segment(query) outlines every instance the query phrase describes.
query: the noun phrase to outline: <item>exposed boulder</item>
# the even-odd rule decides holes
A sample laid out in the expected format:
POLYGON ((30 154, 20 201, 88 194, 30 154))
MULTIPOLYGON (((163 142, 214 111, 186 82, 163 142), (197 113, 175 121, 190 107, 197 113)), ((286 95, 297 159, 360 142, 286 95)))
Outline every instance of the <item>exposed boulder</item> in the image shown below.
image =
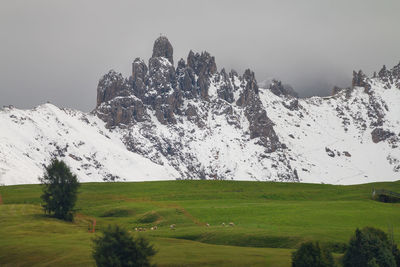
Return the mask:
POLYGON ((376 128, 371 132, 372 140, 374 143, 378 143, 387 139, 395 135, 394 133, 387 130, 385 130, 381 128, 376 128))
POLYGON ((282 101, 283 106, 288 109, 292 111, 297 110, 298 110, 300 106, 299 107, 299 103, 298 99, 294 99, 288 102, 289 103, 283 102, 282 101))
POLYGON ((163 36, 158 37, 156 40, 153 47, 153 51, 152 58, 159 57, 163 57, 167 59, 171 64, 172 65, 174 64, 173 57, 173 48, 167 37, 163 36))

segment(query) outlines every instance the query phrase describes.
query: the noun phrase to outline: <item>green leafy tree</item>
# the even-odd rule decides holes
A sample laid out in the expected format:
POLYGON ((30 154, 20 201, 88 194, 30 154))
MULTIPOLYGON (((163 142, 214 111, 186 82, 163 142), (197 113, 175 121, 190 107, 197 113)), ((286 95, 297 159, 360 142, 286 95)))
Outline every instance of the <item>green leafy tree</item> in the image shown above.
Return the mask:
POLYGON ((378 229, 370 227, 366 227, 361 230, 356 229, 354 236, 350 240, 349 246, 343 257, 343 263, 344 267, 360 267, 369 266, 392 267, 396 267, 395 258, 393 254, 393 247, 390 243, 388 239, 386 234, 382 231, 378 229))
POLYGON ((150 245, 148 241, 142 237, 134 239, 126 230, 117 226, 108 226, 101 236, 98 237, 93 240, 94 244, 93 257, 98 267, 107 267, 111 266, 116 267, 147 267, 152 266, 150 262, 150 257, 154 256, 156 252, 152 245, 150 245))
POLYGON ((329 251, 325 249, 320 247, 318 243, 306 242, 301 245, 299 249, 292 254, 292 267, 334 267, 334 261, 332 255, 329 251))
POLYGON ((392 253, 395 259, 397 267, 400 267, 400 250, 399 250, 397 245, 395 244, 393 244, 392 247, 392 253))
POLYGON ((53 159, 50 164, 45 169, 44 176, 39 178, 43 187, 43 193, 41 197, 44 202, 42 205, 45 213, 52 215, 57 218, 68 221, 73 221, 73 216, 74 208, 77 198, 77 191, 80 185, 76 176, 77 175, 72 174, 69 167, 62 161, 55 159, 53 159))

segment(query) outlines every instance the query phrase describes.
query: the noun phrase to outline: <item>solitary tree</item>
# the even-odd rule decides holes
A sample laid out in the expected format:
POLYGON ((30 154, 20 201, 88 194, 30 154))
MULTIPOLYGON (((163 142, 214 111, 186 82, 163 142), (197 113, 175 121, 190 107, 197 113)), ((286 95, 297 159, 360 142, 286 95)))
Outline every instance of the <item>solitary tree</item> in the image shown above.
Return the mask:
POLYGON ((113 227, 109 226, 105 231, 104 229, 103 235, 98 237, 93 240, 94 244, 93 257, 98 267, 107 267, 111 266, 118 267, 147 267, 152 266, 150 262, 150 257, 155 255, 157 253, 151 244, 145 239, 141 237, 135 239, 125 230, 117 226, 113 227))
POLYGON ((306 242, 301 245, 299 249, 292 254, 292 267, 334 267, 334 261, 331 252, 325 249, 320 247, 318 242, 316 243, 310 242, 306 242))
POLYGON ((72 174, 69 167, 62 161, 55 159, 53 159, 50 164, 45 169, 43 177, 39 178, 43 187, 43 193, 41 197, 44 202, 43 207, 45 213, 52 215, 57 218, 64 220, 71 221, 73 220, 73 211, 77 198, 77 192, 79 185, 76 175, 72 174))

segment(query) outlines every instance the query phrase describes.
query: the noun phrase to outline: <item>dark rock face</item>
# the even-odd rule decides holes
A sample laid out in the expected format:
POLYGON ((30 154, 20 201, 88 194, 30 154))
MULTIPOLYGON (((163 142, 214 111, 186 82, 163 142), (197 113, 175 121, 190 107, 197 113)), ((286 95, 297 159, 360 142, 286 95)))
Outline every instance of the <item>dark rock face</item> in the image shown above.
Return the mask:
POLYGON ((234 95, 233 93, 234 89, 232 85, 231 79, 224 69, 222 69, 219 76, 217 76, 217 81, 219 84, 220 85, 217 91, 219 98, 223 99, 229 103, 233 103, 234 101, 234 95))
POLYGON ((201 98, 208 100, 209 98, 208 94, 208 90, 210 83, 209 78, 218 71, 216 67, 215 58, 211 56, 208 52, 202 52, 201 54, 190 51, 187 59, 187 63, 190 68, 193 69, 194 73, 198 76, 197 85, 201 98))
POLYGON ((287 96, 291 96, 297 98, 298 98, 298 95, 291 86, 287 85, 283 85, 281 81, 275 80, 274 79, 270 85, 269 86, 269 90, 270 88, 271 92, 278 96, 284 95, 287 96))
POLYGON ((392 71, 392 76, 397 79, 400 79, 400 61, 397 65, 392 68, 391 73, 392 71))
POLYGON ((201 54, 190 51, 187 59, 187 63, 189 67, 191 67, 198 76, 204 75, 209 76, 216 73, 217 71, 217 67, 215 62, 215 58, 212 56, 207 52, 202 52, 201 54))
POLYGON ((337 94, 341 91, 343 90, 343 89, 337 86, 334 86, 332 90, 332 96, 337 94))
POLYGON ((359 70, 358 72, 353 71, 352 87, 364 87, 367 92, 371 87, 372 86, 368 83, 368 79, 367 76, 361 71, 363 70, 359 70))
POLYGON ((123 77, 121 73, 118 73, 113 70, 111 70, 101 78, 98 84, 97 91, 97 106, 104 102, 106 102, 118 96, 129 95, 130 86, 128 81, 123 77))
MULTIPOLYGON (((274 152, 280 145, 279 140, 273 128, 273 123, 268 117, 259 97, 259 89, 253 72, 247 69, 241 78, 234 70, 228 74, 223 68, 218 74, 215 58, 207 52, 197 53, 190 51, 186 62, 182 59, 178 62, 176 70, 173 65, 173 48, 166 37, 160 37, 155 41, 152 55, 147 66, 143 60, 136 58, 132 64, 132 75, 129 80, 125 79, 119 74, 112 71, 104 76, 99 82, 97 108, 95 110, 100 118, 107 122, 107 127, 124 126, 150 120, 149 114, 153 113, 159 122, 166 125, 174 125, 184 116, 200 128, 205 128, 209 108, 216 109, 215 114, 224 115, 228 123, 238 128, 241 128, 239 116, 231 105, 235 105, 243 109, 245 115, 249 122, 250 139, 259 138, 258 143, 266 148, 266 152, 274 152), (192 100, 199 104, 194 105, 190 103, 183 105, 185 100, 192 100), (208 95, 211 84, 213 85, 212 96, 208 95), (235 93, 240 91, 238 99, 234 97, 235 93)), ((276 85, 280 94, 293 95, 293 93, 286 90, 279 81, 276 85)), ((298 108, 298 102, 290 103, 290 108, 298 108)))
POLYGON ((154 57, 149 60, 149 74, 148 91, 145 96, 145 103, 151 105, 155 111, 157 119, 163 124, 171 123, 175 124, 176 120, 173 112, 178 109, 180 104, 179 97, 179 93, 175 91, 176 85, 175 74, 175 70, 171 63, 166 58, 160 57, 154 57))
POLYGON ((144 61, 139 58, 136 58, 132 64, 132 75, 131 80, 133 92, 136 96, 142 99, 144 96, 147 90, 146 85, 148 77, 147 75, 148 73, 148 69, 144 61))
POLYGON ((199 94, 199 90, 198 89, 194 70, 190 67, 187 67, 185 62, 182 58, 178 63, 178 66, 176 72, 176 77, 178 89, 180 90, 185 98, 190 99, 196 98, 199 94))
POLYGON ((107 127, 113 127, 117 125, 125 126, 136 121, 144 121, 148 116, 145 108, 141 100, 132 95, 132 87, 127 79, 123 78, 121 74, 111 70, 110 72, 103 76, 99 83, 97 91, 97 105, 96 112, 101 119, 107 122, 107 127))
POLYGON ((97 108, 97 115, 103 120, 107 122, 106 126, 110 128, 117 126, 127 126, 132 123, 144 121, 149 119, 146 109, 141 100, 135 97, 121 97, 119 98, 115 98, 107 103, 106 105, 102 105, 97 108))
POLYGON ((262 105, 261 101, 259 97, 259 90, 254 76, 254 72, 247 69, 243 76, 243 80, 247 83, 236 103, 237 105, 245 108, 245 114, 250 124, 249 128, 250 134, 250 139, 260 138, 259 144, 264 146, 267 152, 273 152, 279 147, 280 143, 278 138, 273 128, 273 122, 268 118, 265 110, 262 105))
POLYGON ((172 65, 174 64, 173 59, 173 48, 171 44, 167 38, 163 36, 160 36, 155 42, 153 47, 153 51, 152 58, 159 57, 163 57, 167 59, 171 64, 172 65))
POLYGON ((239 98, 236 103, 239 106, 247 106, 258 100, 259 89, 255 79, 254 72, 250 71, 252 70, 247 69, 243 75, 243 79, 246 83, 245 87, 241 94, 240 94, 239 98))
POLYGON ((385 82, 385 88, 388 89, 393 85, 397 88, 400 89, 400 62, 399 64, 395 66, 390 70, 387 69, 385 65, 382 68, 378 73, 378 77, 384 84, 385 82))
POLYGON ((376 143, 383 141, 395 135, 395 134, 389 131, 385 130, 381 128, 376 128, 371 132, 372 140, 375 144, 376 143))

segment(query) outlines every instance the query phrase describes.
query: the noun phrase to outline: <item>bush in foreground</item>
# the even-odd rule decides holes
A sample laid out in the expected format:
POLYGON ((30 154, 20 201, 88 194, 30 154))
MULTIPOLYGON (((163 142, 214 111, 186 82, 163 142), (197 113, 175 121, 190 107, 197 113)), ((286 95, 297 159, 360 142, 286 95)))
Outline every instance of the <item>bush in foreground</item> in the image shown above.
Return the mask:
POLYGON ((306 242, 301 245, 299 249, 292 254, 292 267, 334 267, 334 261, 332 255, 329 251, 325 249, 320 247, 318 242, 316 243, 310 242, 306 242))
POLYGON ((361 230, 356 229, 354 236, 350 240, 349 246, 343 258, 343 263, 344 267, 362 267, 367 266, 392 267, 396 267, 396 261, 394 253, 398 251, 394 245, 390 243, 386 234, 382 231, 378 229, 370 227, 366 227, 361 230))
POLYGON ((54 217, 64 220, 71 221, 73 220, 73 211, 77 198, 77 191, 80 184, 79 183, 76 175, 72 174, 70 168, 62 161, 55 159, 53 159, 49 166, 46 166, 44 176, 39 178, 39 179, 43 187, 43 193, 41 197, 44 202, 43 207, 45 213, 54 215, 54 217))
POLYGON ((94 244, 93 257, 98 267, 106 267, 110 266, 119 267, 145 267, 152 266, 150 262, 150 257, 154 256, 156 252, 152 245, 145 239, 141 237, 135 239, 125 230, 117 226, 109 226, 103 233, 103 235, 98 237, 93 240, 94 244))

